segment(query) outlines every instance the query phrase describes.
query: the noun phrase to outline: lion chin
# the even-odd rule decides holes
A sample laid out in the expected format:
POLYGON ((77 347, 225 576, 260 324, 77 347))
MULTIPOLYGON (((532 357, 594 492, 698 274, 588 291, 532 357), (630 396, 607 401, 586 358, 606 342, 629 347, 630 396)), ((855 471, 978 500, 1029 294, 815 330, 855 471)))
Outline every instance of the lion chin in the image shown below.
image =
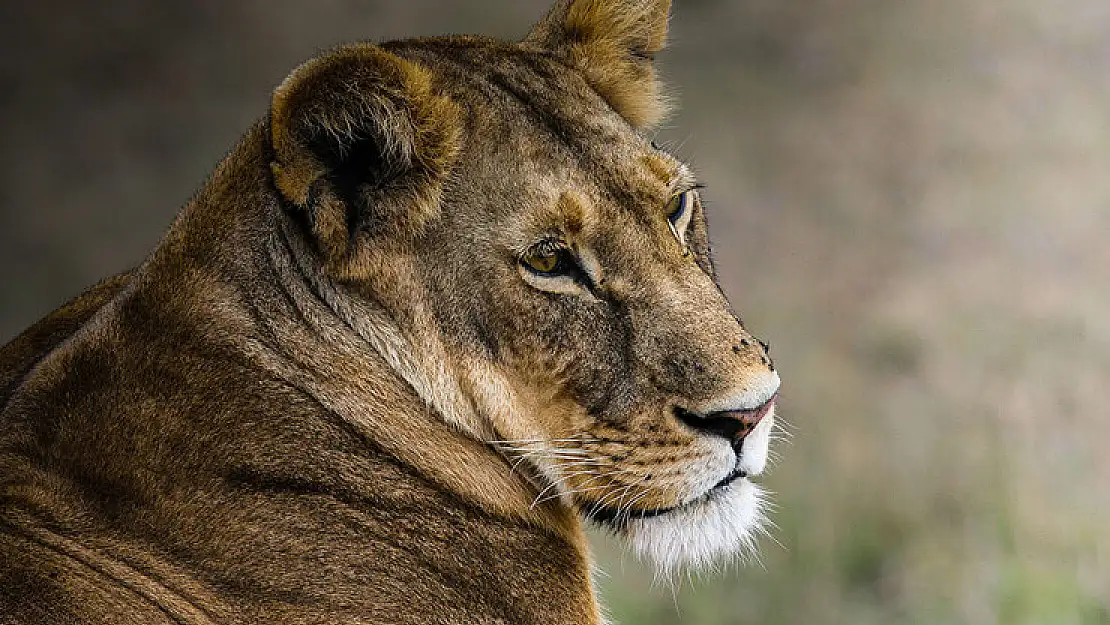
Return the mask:
POLYGON ((662 513, 638 517, 634 515, 623 525, 621 533, 639 557, 652 563, 660 577, 668 578, 679 569, 698 570, 711 569, 733 559, 758 558, 756 540, 760 535, 769 536, 767 512, 770 505, 767 492, 748 477, 761 475, 766 468, 775 417, 773 411, 744 442, 737 467, 742 476, 726 483, 715 486, 688 502, 662 513))
POLYGON ((660 576, 668 577, 675 571, 683 568, 700 570, 717 566, 730 559, 756 553, 755 537, 765 532, 766 518, 765 513, 766 501, 764 491, 757 485, 746 478, 740 478, 727 485, 714 489, 698 500, 650 518, 632 518, 625 527, 623 533, 629 544, 640 557, 653 563, 660 576))

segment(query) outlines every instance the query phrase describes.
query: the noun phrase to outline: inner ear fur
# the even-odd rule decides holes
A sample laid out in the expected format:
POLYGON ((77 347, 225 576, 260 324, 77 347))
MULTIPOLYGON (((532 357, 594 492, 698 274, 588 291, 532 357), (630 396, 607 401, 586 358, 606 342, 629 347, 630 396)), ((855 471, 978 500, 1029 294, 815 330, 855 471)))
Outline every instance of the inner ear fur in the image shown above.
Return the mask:
POLYGON ((432 76, 426 69, 369 43, 344 47, 299 66, 277 89, 273 97, 270 119, 274 161, 270 164, 277 188, 288 202, 306 211, 320 249, 334 262, 346 257, 357 234, 404 236, 413 234, 438 212, 442 185, 458 152, 461 118, 457 104, 433 90, 432 76))
POLYGON ((646 129, 658 124, 667 115, 668 105, 655 71, 653 61, 656 54, 665 48, 671 0, 560 0, 524 41, 551 52, 582 72, 597 92, 634 127, 646 129))

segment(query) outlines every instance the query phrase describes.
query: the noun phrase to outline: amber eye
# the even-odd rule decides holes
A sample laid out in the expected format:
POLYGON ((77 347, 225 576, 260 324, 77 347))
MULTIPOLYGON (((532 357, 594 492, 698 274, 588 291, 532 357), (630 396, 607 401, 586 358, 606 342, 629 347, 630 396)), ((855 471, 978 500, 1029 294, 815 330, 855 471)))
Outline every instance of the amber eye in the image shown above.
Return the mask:
POLYGON ((559 273, 564 263, 562 258, 563 252, 557 249, 544 249, 542 248, 527 252, 520 260, 523 265, 534 273, 547 275, 559 273))
POLYGON ((677 226, 686 215, 688 210, 689 196, 692 192, 685 192, 673 196, 669 201, 666 208, 668 217, 672 224, 677 226))

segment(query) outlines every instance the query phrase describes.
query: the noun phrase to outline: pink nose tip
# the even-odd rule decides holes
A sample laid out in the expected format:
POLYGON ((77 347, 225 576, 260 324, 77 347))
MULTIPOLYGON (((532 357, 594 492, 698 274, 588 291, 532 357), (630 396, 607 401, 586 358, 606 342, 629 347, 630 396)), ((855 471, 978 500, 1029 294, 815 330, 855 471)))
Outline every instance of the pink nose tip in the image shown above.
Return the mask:
POLYGON ((761 406, 748 410, 724 411, 711 415, 716 418, 724 418, 736 420, 740 424, 733 437, 736 441, 745 438, 763 419, 772 409, 778 396, 777 392, 761 406))
POLYGON ((684 424, 700 432, 721 437, 729 440, 734 446, 745 438, 763 419, 772 410, 778 395, 776 394, 758 407, 748 410, 728 410, 715 412, 708 414, 698 414, 676 408, 675 414, 684 424))

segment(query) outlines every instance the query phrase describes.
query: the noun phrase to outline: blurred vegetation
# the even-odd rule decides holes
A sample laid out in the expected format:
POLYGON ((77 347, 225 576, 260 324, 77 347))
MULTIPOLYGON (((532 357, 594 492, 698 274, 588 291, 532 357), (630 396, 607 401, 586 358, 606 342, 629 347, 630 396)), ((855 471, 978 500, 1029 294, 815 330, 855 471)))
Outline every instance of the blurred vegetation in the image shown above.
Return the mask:
MULTIPOLYGON (((781 411, 795 434, 765 483, 777 493, 777 544, 765 540, 758 563, 699 575, 672 588, 652 584, 652 573, 601 535, 597 541, 605 601, 617 621, 628 625, 994 623, 1009 625, 1110 624, 1110 455, 1102 450, 1110 434, 1110 8, 1106 0, 898 0, 676 0, 673 47, 661 60, 684 108, 661 134, 692 160, 706 183, 722 281, 751 328, 770 340, 785 382, 781 411)), ((243 2, 105 0, 95 3, 5 4, 0 10, 0 132, 0 341, 96 279, 137 262, 225 149, 265 107, 269 91, 296 62, 337 41, 466 30, 504 36, 521 35, 545 8, 541 0, 243 2)))

